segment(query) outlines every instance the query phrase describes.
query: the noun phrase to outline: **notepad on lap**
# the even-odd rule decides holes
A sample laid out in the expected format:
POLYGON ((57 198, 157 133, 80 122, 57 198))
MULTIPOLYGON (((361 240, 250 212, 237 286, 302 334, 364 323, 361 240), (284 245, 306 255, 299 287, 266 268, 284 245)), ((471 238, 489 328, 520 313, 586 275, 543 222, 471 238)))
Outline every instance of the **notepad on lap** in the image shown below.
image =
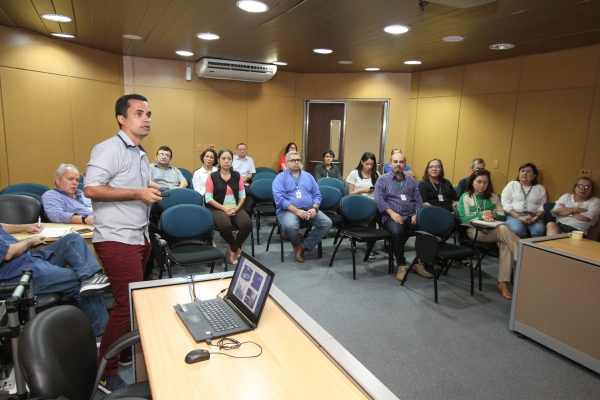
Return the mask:
POLYGON ((472 225, 484 228, 495 228, 501 225, 503 225, 506 223, 499 221, 488 222, 481 220, 472 220, 470 221, 472 225))
POLYGON ((68 227, 64 228, 44 228, 40 233, 35 235, 43 236, 47 238, 59 238, 67 234, 71 231, 71 227, 68 227))

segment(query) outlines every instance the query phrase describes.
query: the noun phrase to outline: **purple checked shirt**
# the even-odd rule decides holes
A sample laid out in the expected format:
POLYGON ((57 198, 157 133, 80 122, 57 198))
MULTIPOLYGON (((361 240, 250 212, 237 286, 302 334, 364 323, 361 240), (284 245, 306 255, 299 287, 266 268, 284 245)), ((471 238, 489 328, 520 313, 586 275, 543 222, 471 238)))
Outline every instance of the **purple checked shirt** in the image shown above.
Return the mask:
POLYGON ((411 218, 424 205, 415 179, 410 176, 404 175, 402 180, 398 180, 392 172, 389 172, 380 177, 377 181, 375 187, 374 197, 378 210, 382 216, 382 222, 385 224, 387 220, 391 218, 385 211, 389 209, 400 214, 403 219, 411 218), (402 200, 401 194, 405 196, 406 200, 402 200))

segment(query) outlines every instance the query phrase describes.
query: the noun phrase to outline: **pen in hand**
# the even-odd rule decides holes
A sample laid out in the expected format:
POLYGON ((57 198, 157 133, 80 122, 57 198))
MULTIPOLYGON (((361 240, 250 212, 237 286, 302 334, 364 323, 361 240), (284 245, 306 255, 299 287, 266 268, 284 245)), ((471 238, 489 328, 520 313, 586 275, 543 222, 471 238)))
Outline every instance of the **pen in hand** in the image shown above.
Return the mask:
POLYGON ((41 216, 38 216, 38 229, 42 228, 41 227, 41 216))

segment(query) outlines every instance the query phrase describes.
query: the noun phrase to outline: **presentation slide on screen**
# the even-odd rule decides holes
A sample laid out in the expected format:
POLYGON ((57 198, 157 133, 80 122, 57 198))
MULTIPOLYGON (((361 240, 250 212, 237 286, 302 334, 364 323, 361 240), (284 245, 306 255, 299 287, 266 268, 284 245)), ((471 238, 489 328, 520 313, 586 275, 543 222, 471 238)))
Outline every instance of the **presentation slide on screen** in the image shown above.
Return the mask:
POLYGON ((257 300, 266 280, 267 275, 253 264, 247 260, 245 260, 240 277, 237 282, 236 287, 234 290, 234 295, 240 300, 253 312, 254 312, 257 305, 257 300))

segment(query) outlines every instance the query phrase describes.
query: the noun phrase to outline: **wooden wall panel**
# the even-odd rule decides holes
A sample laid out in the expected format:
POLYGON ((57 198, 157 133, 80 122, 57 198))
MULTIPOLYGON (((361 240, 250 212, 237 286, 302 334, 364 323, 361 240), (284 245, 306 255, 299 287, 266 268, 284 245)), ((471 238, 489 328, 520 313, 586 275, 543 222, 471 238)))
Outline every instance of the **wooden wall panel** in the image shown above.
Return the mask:
MULTIPOLYGON (((418 101, 417 118, 416 122, 414 146, 414 155, 412 159, 407 157, 407 162, 415 172, 418 179, 421 177, 428 161, 434 158, 439 158, 443 161, 453 159, 455 155, 461 97, 455 95, 454 97, 434 98, 420 98, 418 101)), ((444 165, 445 173, 448 177, 453 175, 453 165, 451 162, 444 165)))
POLYGON ((356 101, 347 103, 346 133, 345 142, 344 162, 342 175, 345 179, 356 166, 364 153, 368 151, 374 153, 378 163, 381 163, 380 157, 381 137, 382 124, 381 119, 383 112, 384 103, 376 101, 356 101))
POLYGON ((67 43, 52 38, 2 26, 0 26, 0 65, 15 68, 56 74, 67 75, 68 73, 67 43))
MULTIPOLYGON (((278 163, 279 159, 283 154, 288 143, 294 141, 294 97, 267 96, 252 96, 248 101, 248 128, 247 139, 248 153, 253 159, 256 166, 264 166, 273 168, 278 172, 278 163)), ((236 142, 232 147, 235 147, 236 142)))
POLYGON ((74 163, 74 155, 68 78, 64 76, 7 68, 0 68, 2 79, 2 96, 3 100, 10 184, 26 182, 42 183, 50 187, 53 187, 53 174, 59 163, 74 163))
POLYGON ((463 79, 465 67, 462 66, 423 72, 420 75, 419 92, 419 98, 428 97, 458 96, 462 94, 463 79))
MULTIPOLYGON (((304 103, 304 99, 296 97, 294 100, 294 137, 293 142, 295 142, 297 146, 299 154, 303 156, 303 147, 304 149, 303 140, 303 133, 304 103)), ((298 78, 300 79, 302 75, 298 74, 298 78)))
POLYGON ((529 161, 534 162, 540 171, 541 183, 546 187, 550 201, 555 201, 561 195, 567 192, 571 192, 572 186, 578 177, 585 149, 588 126, 592 104, 593 88, 588 88, 524 93, 519 95, 514 130, 509 171, 513 173, 523 163, 529 161))
POLYGON ((388 140, 385 163, 389 162, 391 154, 391 150, 396 147, 401 148, 405 155, 411 159, 414 159, 414 153, 415 135, 417 114, 418 104, 418 99, 411 98, 409 105, 409 112, 407 133, 407 137, 405 147, 403 148, 388 140))
POLYGON ((410 98, 410 99, 414 99, 419 97, 419 93, 420 77, 421 73, 420 72, 416 72, 411 74, 410 98))
POLYGON ((446 170, 447 178, 457 185, 459 180, 470 174, 469 165, 474 158, 483 158, 486 162, 486 168, 490 171, 495 191, 499 194, 512 175, 508 172, 513 127, 517 98, 517 94, 496 94, 492 95, 463 96, 460 113, 458 136, 456 146, 456 155, 454 160, 445 160, 445 166, 454 162, 454 174, 450 176, 446 170), (493 169, 493 162, 496 158, 499 162, 499 169, 493 169))
MULTIPOLYGON (((600 167, 600 87, 596 87, 595 90, 593 103, 586 140, 585 151, 583 161, 581 166, 584 168, 591 168, 595 170, 594 179, 599 181, 600 167)), ((600 196, 600 187, 596 191, 596 195, 600 196)))
POLYGON ((522 61, 522 57, 512 58, 491 62, 466 65, 465 68, 463 95, 491 93, 498 93, 517 92, 519 88, 519 83, 522 61))
POLYGON ((75 158, 73 164, 77 166, 81 172, 85 171, 93 147, 104 140, 115 135, 119 130, 115 115, 114 106, 117 100, 122 94, 122 86, 116 83, 102 82, 77 78, 69 78, 69 85, 71 105, 74 156, 75 158), (103 105, 98 107, 92 105, 103 105))
MULTIPOLYGON (((7 155, 6 148, 6 139, 4 125, 4 119, 3 114, 4 113, 0 112, 0 187, 5 187, 9 185, 9 172, 7 155)), ((0 110, 3 110, 2 98, 0 95, 0 110)), ((0 93, 2 89, 2 77, 0 73, 0 93)))
POLYGON ((588 46, 579 48, 528 56, 523 58, 523 68, 521 78, 521 91, 526 91, 563 88, 584 87, 594 85, 596 78, 600 53, 600 46, 588 46))
POLYGON ((211 92, 225 92, 245 94, 248 93, 248 82, 230 80, 226 80, 206 78, 199 78, 196 74, 194 69, 192 80, 193 86, 195 90, 199 90, 211 92))
POLYGON ((123 63, 122 56, 107 52, 89 48, 75 44, 69 43, 67 48, 68 52, 69 72, 69 76, 114 83, 120 83, 122 79, 122 67, 123 63))
MULTIPOLYGON (((163 60, 146 58, 133 57, 133 72, 134 84, 137 86, 185 89, 189 90, 193 89, 193 81, 186 81, 185 77, 186 71, 186 62, 182 61, 163 60)), ((193 70, 192 79, 198 79, 193 70)))
POLYGON ((136 91, 145 96, 152 111, 151 132, 149 136, 145 138, 142 144, 148 154, 149 163, 155 162, 155 154, 160 146, 169 146, 173 152, 172 164, 177 167, 185 168, 193 172, 196 168, 195 160, 199 159, 193 133, 193 90, 136 86, 136 91))
MULTIPOLYGON (((249 82, 247 85, 248 89, 248 93, 250 96, 257 95, 266 95, 277 96, 294 97, 296 89, 296 76, 299 74, 279 71, 271 80, 265 83, 255 83, 249 82)), ((249 97, 250 102, 253 97, 249 97)))

